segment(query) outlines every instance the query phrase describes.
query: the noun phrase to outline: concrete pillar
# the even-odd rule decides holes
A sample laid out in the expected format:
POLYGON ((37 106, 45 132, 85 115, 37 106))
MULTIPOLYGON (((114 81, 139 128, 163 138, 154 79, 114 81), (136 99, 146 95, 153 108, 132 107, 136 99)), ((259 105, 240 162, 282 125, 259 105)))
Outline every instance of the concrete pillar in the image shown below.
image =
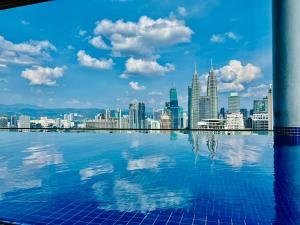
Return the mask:
POLYGON ((274 121, 275 134, 286 136, 300 136, 300 0, 273 0, 273 85, 274 121))

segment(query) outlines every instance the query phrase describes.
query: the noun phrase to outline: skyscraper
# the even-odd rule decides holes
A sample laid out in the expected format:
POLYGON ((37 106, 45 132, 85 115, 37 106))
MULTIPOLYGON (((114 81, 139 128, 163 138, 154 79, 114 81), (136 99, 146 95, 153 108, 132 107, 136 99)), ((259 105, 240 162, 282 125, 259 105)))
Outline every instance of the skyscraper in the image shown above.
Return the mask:
POLYGON ((211 68, 209 72, 209 75, 207 81, 207 96, 210 97, 211 105, 210 103, 211 111, 211 118, 213 119, 217 119, 218 117, 218 104, 217 87, 217 82, 216 75, 213 69, 212 62, 211 64, 211 68))
POLYGON ((228 98, 228 112, 231 113, 240 113, 240 98, 238 94, 239 93, 230 93, 230 96, 228 98))
POLYGON ((137 104, 133 103, 129 105, 129 128, 134 129, 138 128, 137 123, 138 110, 137 109, 137 104))
POLYGON ((22 116, 19 116, 18 128, 30 128, 30 117, 25 115, 20 115, 22 116))
POLYGON ((6 116, 0 116, 0 128, 7 128, 8 126, 8 117, 6 116))
POLYGON ((262 99, 257 99, 253 101, 253 112, 256 113, 264 113, 268 112, 268 99, 269 98, 265 97, 262 99))
POLYGON ((190 130, 191 126, 191 101, 192 97, 191 92, 192 94, 192 90, 191 86, 188 86, 188 116, 187 114, 188 118, 187 126, 190 130))
POLYGON ((199 105, 200 89, 200 85, 196 64, 192 82, 191 91, 191 119, 190 121, 191 129, 196 129, 198 128, 199 114, 199 105))
POLYGON ((170 103, 171 121, 171 128, 174 129, 178 129, 179 127, 179 108, 178 103, 177 92, 175 88, 171 88, 170 91, 170 103))
POLYGON ((138 116, 137 120, 138 128, 140 129, 144 129, 145 127, 145 121, 146 117, 145 112, 145 104, 143 102, 139 102, 141 103, 138 103, 138 116))
POLYGON ((267 96, 268 100, 268 129, 271 130, 273 129, 273 100, 272 89, 272 85, 270 85, 268 92, 268 98, 267 96))
POLYGON ((199 101, 199 121, 206 119, 211 119, 211 114, 212 116, 211 109, 211 98, 208 96, 200 96, 199 101))

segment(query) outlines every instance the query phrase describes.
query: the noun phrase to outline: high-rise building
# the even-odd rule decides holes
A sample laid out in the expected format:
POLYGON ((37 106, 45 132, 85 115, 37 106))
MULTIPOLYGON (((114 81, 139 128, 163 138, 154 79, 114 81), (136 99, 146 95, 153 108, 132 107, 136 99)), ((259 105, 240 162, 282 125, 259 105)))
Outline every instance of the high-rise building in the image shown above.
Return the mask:
POLYGON ((19 115, 18 128, 30 128, 30 117, 25 115, 21 115, 20 117, 19 115))
POLYGON ((17 120, 17 116, 16 115, 12 115, 10 118, 10 127, 13 128, 17 128, 18 124, 17 120))
POLYGON ((212 114, 211 113, 211 98, 208 96, 200 96, 199 101, 199 121, 205 120, 206 119, 210 119, 212 114))
POLYGON ((188 86, 188 112, 187 116, 188 118, 187 127, 190 128, 191 128, 191 106, 192 94, 192 90, 191 86, 188 86))
POLYGON ((191 92, 191 113, 190 117, 191 117, 190 121, 191 129, 196 129, 198 128, 199 116, 199 106, 200 88, 200 84, 196 66, 195 64, 195 69, 192 81, 191 92))
POLYGON ((137 104, 133 103, 129 105, 129 128, 134 129, 138 128, 137 122, 138 112, 137 104))
POLYGON ((118 128, 121 129, 122 127, 122 112, 121 108, 117 108, 115 113, 118 123, 118 128))
POLYGON ((8 117, 6 116, 0 116, 0 128, 7 128, 8 126, 8 117))
POLYGON ((217 119, 218 117, 218 104, 217 87, 217 82, 216 75, 213 69, 213 67, 211 64, 211 69, 210 69, 207 81, 207 96, 210 97, 211 116, 209 117, 212 119, 217 119))
POLYGON ((225 109, 223 106, 220 110, 220 116, 219 114, 220 119, 225 119, 225 109))
POLYGON ((268 129, 271 130, 273 129, 273 100, 272 89, 272 85, 270 85, 268 92, 268 129))
POLYGON ((236 93, 230 93, 230 96, 228 98, 228 112, 231 113, 240 113, 240 98, 238 94, 238 93, 234 92, 236 93))
POLYGON ((268 99, 269 98, 265 97, 262 99, 257 99, 253 101, 253 113, 264 113, 268 112, 268 99))
POLYGON ((184 115, 183 111, 183 107, 179 106, 179 123, 178 128, 185 128, 183 125, 184 122, 183 113, 184 115))
POLYGON ((171 122, 171 128, 174 129, 178 129, 179 127, 179 110, 178 103, 177 92, 175 88, 171 88, 170 91, 170 104, 171 122))
POLYGON ((158 121, 160 120, 161 113, 162 113, 160 109, 153 109, 153 120, 158 121))
POLYGON ((171 127, 171 120, 170 116, 166 113, 164 113, 161 115, 160 122, 160 128, 163 129, 170 129, 171 127))
POLYGON ((145 127, 145 121, 146 117, 145 110, 145 104, 143 102, 139 102, 141 103, 138 103, 138 116, 137 121, 139 130, 140 129, 144 129, 145 127))

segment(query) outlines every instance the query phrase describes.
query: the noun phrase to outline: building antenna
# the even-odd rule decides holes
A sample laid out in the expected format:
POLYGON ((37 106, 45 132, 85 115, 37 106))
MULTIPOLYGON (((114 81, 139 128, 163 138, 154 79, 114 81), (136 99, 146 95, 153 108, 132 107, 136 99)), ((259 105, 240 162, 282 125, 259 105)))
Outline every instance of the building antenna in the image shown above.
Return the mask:
POLYGON ((213 70, 213 59, 211 57, 211 70, 213 70))
POLYGON ((197 73, 197 66, 196 61, 194 65, 195 69, 195 73, 197 73))

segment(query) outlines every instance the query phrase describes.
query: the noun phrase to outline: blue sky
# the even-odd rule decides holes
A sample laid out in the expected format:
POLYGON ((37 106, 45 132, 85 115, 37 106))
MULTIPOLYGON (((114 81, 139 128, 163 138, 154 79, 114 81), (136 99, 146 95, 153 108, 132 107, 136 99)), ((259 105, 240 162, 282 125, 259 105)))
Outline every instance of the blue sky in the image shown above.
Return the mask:
POLYGON ((168 100, 169 88, 175 86, 179 96, 179 102, 186 110, 187 100, 187 88, 191 81, 196 62, 204 94, 206 87, 206 78, 211 58, 218 78, 219 92, 219 107, 227 106, 227 97, 231 91, 238 91, 241 96, 241 107, 251 108, 253 99, 265 96, 272 77, 272 59, 271 0, 238 0, 192 0, 188 1, 170 0, 153 0, 149 1, 133 0, 58 0, 56 1, 1 11, 0 34, 0 102, 4 104, 26 103, 49 107, 86 107, 113 108, 119 106, 126 109, 131 101, 144 101, 147 108, 160 107, 168 100))

